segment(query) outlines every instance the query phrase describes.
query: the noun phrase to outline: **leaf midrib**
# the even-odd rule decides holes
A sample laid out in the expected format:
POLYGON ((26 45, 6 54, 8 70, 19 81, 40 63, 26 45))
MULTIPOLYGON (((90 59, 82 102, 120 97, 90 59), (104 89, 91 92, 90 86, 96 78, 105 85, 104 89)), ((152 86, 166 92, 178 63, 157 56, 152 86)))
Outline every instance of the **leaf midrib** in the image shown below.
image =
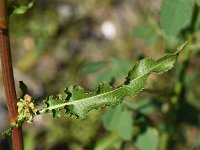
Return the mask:
MULTIPOLYGON (((105 93, 93 96, 92 97, 84 98, 80 100, 70 102, 62 103, 64 104, 59 104, 45 108, 39 111, 40 114, 44 113, 49 110, 49 111, 54 109, 61 108, 68 105, 74 105, 76 103, 81 103, 83 101, 87 101, 91 99, 94 99, 108 94, 112 94, 111 93, 121 89, 127 86, 133 82, 139 79, 148 74, 153 70, 158 67, 164 62, 167 60, 165 60, 155 66, 151 69, 145 74, 144 74, 141 76, 134 78, 136 79, 131 80, 129 84, 128 85, 124 85, 120 87, 115 89, 108 92, 105 92, 105 93)), ((176 55, 174 54, 170 56, 168 56, 170 57, 166 59, 169 59, 171 57, 176 55)), ((156 61, 158 61, 157 59, 156 61)))

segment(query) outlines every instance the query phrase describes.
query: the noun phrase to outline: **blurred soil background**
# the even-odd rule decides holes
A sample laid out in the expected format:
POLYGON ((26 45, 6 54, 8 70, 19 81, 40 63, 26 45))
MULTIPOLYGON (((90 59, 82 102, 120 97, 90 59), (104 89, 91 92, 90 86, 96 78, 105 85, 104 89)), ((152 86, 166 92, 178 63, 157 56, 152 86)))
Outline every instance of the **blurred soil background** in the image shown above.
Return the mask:
MULTIPOLYGON (((123 82, 125 76, 131 67, 133 63, 145 57, 160 58, 164 53, 175 51, 177 46, 180 45, 180 40, 176 38, 167 38, 160 27, 159 18, 160 6, 161 0, 89 0, 85 1, 81 0, 36 0, 35 6, 24 15, 13 15, 10 19, 10 32, 14 70, 14 74, 18 96, 20 98, 19 81, 23 81, 28 87, 29 93, 40 106, 40 101, 49 95, 54 95, 71 85, 80 85, 89 90, 97 87, 99 82, 112 82, 115 86, 123 82)), ((126 150, 136 150, 133 140, 128 142, 116 137, 114 133, 105 129, 102 123, 102 114, 107 111, 107 108, 97 111, 95 110, 89 113, 88 118, 81 120, 74 118, 66 117, 56 120, 49 116, 37 116, 32 124, 23 124, 24 136, 25 150, 83 150, 98 149, 113 150, 122 148, 126 150), (102 144, 112 146, 109 148, 100 148, 102 144), (114 139, 112 141, 107 139, 114 139)), ((159 103, 167 99, 167 92, 172 86, 175 79, 175 69, 169 73, 161 75, 152 74, 148 80, 148 87, 160 90, 158 91, 144 92, 135 98, 130 98, 133 102, 142 99, 156 97, 159 103)), ((200 109, 199 94, 199 80, 200 68, 199 52, 198 50, 192 57, 189 68, 187 81, 189 89, 187 95, 191 104, 196 110, 200 109)), ((195 149, 200 141, 198 122, 194 124, 182 124, 184 129, 185 143, 178 145, 184 149, 195 149)), ((1 78, 0 83, 0 130, 1 132, 8 127, 8 117, 3 86, 1 78)), ((154 108, 146 112, 154 123, 162 121, 162 114, 154 108)), ((9 140, 0 138, 1 142, 0 149, 5 150, 9 150, 9 140)))

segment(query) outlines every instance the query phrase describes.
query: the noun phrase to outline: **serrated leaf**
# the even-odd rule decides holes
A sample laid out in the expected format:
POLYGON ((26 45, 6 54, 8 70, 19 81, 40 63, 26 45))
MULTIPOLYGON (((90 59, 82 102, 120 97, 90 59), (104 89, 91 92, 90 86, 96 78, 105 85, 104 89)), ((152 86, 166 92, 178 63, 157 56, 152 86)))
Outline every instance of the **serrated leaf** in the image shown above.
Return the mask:
MULTIPOLYGON (((63 95, 59 94, 59 95, 55 97, 51 96, 48 97, 44 102, 46 105, 46 107, 51 107, 56 105, 60 105, 60 104, 64 103, 64 99, 63 95)), ((60 117, 62 112, 61 113, 61 108, 56 108, 58 109, 53 109, 52 112, 53 117, 55 118, 59 118, 60 117)), ((47 110, 48 112, 48 109, 47 110)))
POLYGON ((160 17, 161 25, 165 32, 168 36, 172 36, 178 33, 178 32, 189 24, 192 16, 192 0, 163 0, 161 6, 161 13, 160 17))
POLYGON ((85 92, 83 88, 79 86, 76 86, 72 87, 72 86, 66 90, 67 93, 71 93, 71 99, 78 100, 85 98, 86 98, 90 95, 86 93, 85 92))
POLYGON ((62 97, 66 97, 61 101, 60 98, 56 97, 47 98, 46 103, 49 105, 40 111, 40 113, 44 113, 48 111, 53 111, 54 116, 59 116, 60 110, 63 109, 66 111, 66 114, 71 114, 81 118, 85 117, 88 112, 93 109, 99 109, 106 106, 114 106, 122 102, 125 96, 135 96, 141 91, 145 88, 147 78, 149 74, 154 72, 161 73, 165 72, 171 69, 174 65, 176 61, 178 55, 177 53, 173 54, 167 54, 163 57, 157 60, 149 59, 151 58, 146 58, 137 63, 129 73, 124 83, 117 88, 111 87, 107 84, 102 84, 95 90, 91 92, 87 92, 87 91, 80 87, 74 86, 69 88, 65 90, 62 97), (56 102, 53 102, 54 98, 56 102))
POLYGON ((112 87, 107 83, 103 83, 105 84, 100 84, 97 91, 95 92, 98 94, 102 94, 106 92, 108 92, 112 90, 112 87))

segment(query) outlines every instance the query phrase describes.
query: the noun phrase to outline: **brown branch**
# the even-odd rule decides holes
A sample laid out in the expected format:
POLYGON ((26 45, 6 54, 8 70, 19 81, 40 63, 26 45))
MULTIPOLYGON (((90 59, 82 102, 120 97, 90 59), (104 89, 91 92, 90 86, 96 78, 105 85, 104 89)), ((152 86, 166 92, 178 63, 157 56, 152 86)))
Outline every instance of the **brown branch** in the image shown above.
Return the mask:
MULTIPOLYGON (((10 44, 8 26, 8 22, 7 13, 6 8, 7 10, 6 4, 6 0, 0 0, 0 43, 1 61, 2 69, 3 79, 6 97, 8 110, 9 112, 9 118, 10 124, 13 124, 14 123, 16 119, 18 114, 17 109, 17 98, 15 88, 13 73, 13 70, 11 56, 10 44)), ((23 144, 22 129, 20 126, 19 128, 15 128, 13 131, 12 136, 13 149, 16 150, 23 150, 23 144)))

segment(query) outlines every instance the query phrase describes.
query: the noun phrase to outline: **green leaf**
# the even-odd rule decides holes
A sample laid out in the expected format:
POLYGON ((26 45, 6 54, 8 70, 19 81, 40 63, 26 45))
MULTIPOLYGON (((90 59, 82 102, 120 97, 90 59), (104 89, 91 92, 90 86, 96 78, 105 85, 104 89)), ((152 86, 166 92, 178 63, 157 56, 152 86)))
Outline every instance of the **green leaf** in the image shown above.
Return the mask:
POLYGON ((94 63, 88 64, 83 67, 82 70, 83 72, 89 74, 90 73, 94 73, 106 67, 107 66, 107 62, 96 62, 94 63))
POLYGON ((176 47, 178 44, 179 42, 180 44, 180 38, 179 38, 176 36, 168 36, 167 35, 166 40, 167 48, 168 46, 169 50, 173 50, 175 46, 176 47))
POLYGON ((153 112, 155 112, 158 108, 154 104, 154 103, 156 99, 152 98, 144 98, 137 102, 134 102, 129 100, 125 100, 122 102, 130 108, 130 109, 137 110, 137 111, 142 113, 148 115, 153 112))
POLYGON ((167 35, 170 36, 176 35, 178 32, 189 24, 192 16, 192 0, 163 0, 161 6, 161 13, 160 17, 161 25, 167 35))
POLYGON ((23 81, 19 81, 19 86, 22 92, 23 96, 28 93, 28 89, 26 85, 23 81))
POLYGON ((122 111, 122 107, 123 106, 119 105, 113 108, 109 109, 109 111, 105 113, 102 117, 103 122, 104 126, 107 130, 111 130, 115 128, 116 126, 116 122, 118 122, 118 118, 120 115, 122 111))
POLYGON ((145 42, 145 45, 149 46, 150 45, 154 44, 157 40, 159 37, 159 36, 155 34, 156 35, 153 35, 147 38, 145 42))
POLYGON ((132 63, 126 59, 112 58, 111 61, 113 71, 114 75, 114 77, 121 76, 125 76, 131 68, 132 67, 132 63))
MULTIPOLYGON (((63 95, 59 94, 59 95, 55 97, 51 96, 47 97, 47 100, 45 102, 46 106, 49 107, 50 107, 64 103, 64 99, 63 95)), ((61 108, 56 108, 58 109, 53 109, 52 112, 54 118, 59 118, 61 115, 61 108)))
POLYGON ((200 7, 200 0, 196 0, 197 5, 200 7))
POLYGON ((30 1, 32 2, 29 2, 27 6, 21 6, 17 8, 13 11, 13 14, 23 14, 27 12, 32 6, 33 8, 34 1, 30 1))
POLYGON ((173 68, 173 67, 176 62, 178 56, 178 52, 174 54, 167 54, 161 58, 157 60, 149 59, 151 58, 146 58, 135 64, 131 71, 129 73, 124 83, 117 88, 113 87, 106 83, 100 84, 98 88, 92 92, 88 92, 82 88, 75 86, 67 88, 63 94, 61 94, 62 100, 57 96, 55 97, 47 98, 45 102, 47 106, 38 112, 43 113, 47 112, 52 111, 54 116, 60 116, 55 114, 58 112, 58 114, 62 108, 65 114, 71 114, 81 118, 85 117, 90 110, 95 109, 99 109, 106 106, 114 106, 122 102, 125 96, 135 96, 141 91, 145 88, 147 78, 149 74, 154 72, 158 73, 162 73, 167 71, 173 68), (53 102, 55 99, 55 103, 53 102))
POLYGON ((130 112, 125 109, 122 108, 122 105, 118 105, 117 107, 113 108, 111 108, 108 112, 104 114, 102 118, 104 126, 107 130, 113 131, 117 131, 118 134, 125 140, 130 140, 132 136, 132 126, 133 122, 132 117, 130 113, 130 112))
POLYGON ((152 30, 150 26, 144 25, 139 25, 135 27, 133 31, 133 35, 140 38, 145 38, 150 35, 152 34, 152 30))
POLYGON ((107 70, 99 74, 99 75, 96 79, 96 83, 108 82, 108 83, 112 81, 112 80, 115 76, 113 70, 111 69, 107 69, 107 70))
POLYGON ((158 134, 155 129, 149 127, 145 133, 139 136, 139 137, 136 142, 136 146, 141 150, 157 150, 159 142, 158 134))
MULTIPOLYGON (((44 102, 46 105, 43 109, 38 110, 35 106, 34 102, 29 95, 24 95, 24 99, 20 99, 17 104, 18 106, 18 112, 19 114, 14 124, 12 124, 10 130, 5 131, 4 135, 11 133, 13 128, 16 128, 23 124, 26 121, 31 123, 34 117, 40 114, 52 112, 53 117, 60 117, 67 114, 74 115, 81 118, 86 117, 87 113, 91 110, 95 109, 99 109, 106 106, 115 106, 122 102, 125 96, 135 96, 141 91, 145 88, 147 78, 151 73, 155 72, 160 74, 169 70, 173 68, 174 64, 175 64, 180 51, 184 48, 187 43, 186 41, 183 45, 181 45, 175 53, 167 54, 157 60, 149 59, 151 58, 146 58, 136 63, 133 67, 129 72, 125 80, 124 84, 117 87, 113 87, 107 83, 101 83, 97 89, 90 92, 86 90, 79 86, 71 86, 65 89, 63 93, 55 96, 48 96, 44 102)), ((118 128, 116 128, 120 131, 119 133, 128 139, 127 133, 123 134, 121 130, 125 125, 120 123, 118 128)), ((128 114, 129 113, 125 111, 122 116, 123 119, 127 119, 128 114)))
POLYGON ((27 150, 33 150, 37 148, 35 148, 36 146, 36 138, 37 140, 36 135, 37 133, 33 131, 29 131, 29 133, 28 131, 24 137, 24 149, 27 150))
POLYGON ((114 58, 113 57, 110 61, 110 65, 111 64, 109 68, 100 74, 99 75, 96 79, 96 82, 98 83, 107 82, 111 82, 113 78, 114 79, 118 77, 125 76, 131 68, 132 66, 131 62, 126 59, 114 58))
POLYGON ((119 150, 122 142, 123 142, 121 138, 116 134, 115 133, 112 133, 108 134, 104 137, 98 140, 96 144, 95 143, 95 147, 94 150, 119 150))

